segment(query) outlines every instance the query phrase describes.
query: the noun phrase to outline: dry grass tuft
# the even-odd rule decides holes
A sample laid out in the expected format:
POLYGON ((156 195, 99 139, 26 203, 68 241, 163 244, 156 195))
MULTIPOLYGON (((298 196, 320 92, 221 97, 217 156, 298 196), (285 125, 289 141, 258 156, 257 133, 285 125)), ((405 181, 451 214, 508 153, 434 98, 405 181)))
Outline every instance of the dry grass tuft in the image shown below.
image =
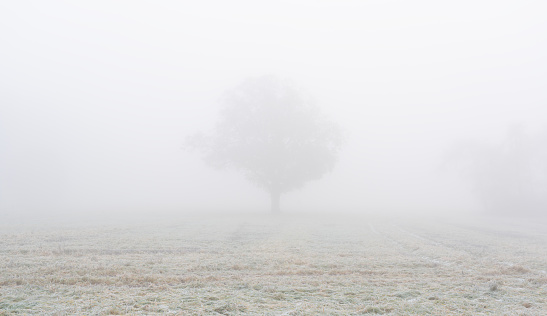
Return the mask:
POLYGON ((539 285, 543 285, 547 284, 547 277, 541 277, 539 278, 535 279, 533 278, 528 280, 531 282, 539 285))
POLYGON ((126 314, 119 309, 120 308, 114 307, 107 310, 107 312, 108 315, 121 315, 126 314))
POLYGON ((365 309, 358 311, 358 313, 363 314, 384 314, 389 313, 393 311, 393 308, 385 307, 380 307, 373 306, 369 307, 366 307, 365 309))
POLYGON ((241 304, 230 302, 214 309, 212 310, 217 313, 227 315, 231 314, 233 312, 243 312, 247 311, 248 307, 241 304))
POLYGON ((525 274, 531 272, 530 270, 520 265, 515 265, 502 269, 502 274, 525 274))

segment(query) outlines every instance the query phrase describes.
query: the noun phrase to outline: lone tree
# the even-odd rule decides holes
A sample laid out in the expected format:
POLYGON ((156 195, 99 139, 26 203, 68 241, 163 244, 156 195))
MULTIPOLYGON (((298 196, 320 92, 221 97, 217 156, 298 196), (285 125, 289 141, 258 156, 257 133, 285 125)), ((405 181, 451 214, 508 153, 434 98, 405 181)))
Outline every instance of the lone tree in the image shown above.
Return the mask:
POLYGON ((223 107, 220 113, 220 119, 212 133, 208 134, 199 133, 191 136, 187 139, 189 147, 200 151, 208 164, 218 168, 233 168, 243 173, 247 179, 270 193, 272 212, 280 212, 280 194, 302 187, 306 182, 319 179, 327 172, 333 169, 341 142, 341 134, 338 127, 324 118, 317 107, 313 106, 310 101, 284 82, 274 77, 266 76, 248 80, 233 90, 228 92, 222 101, 223 107))

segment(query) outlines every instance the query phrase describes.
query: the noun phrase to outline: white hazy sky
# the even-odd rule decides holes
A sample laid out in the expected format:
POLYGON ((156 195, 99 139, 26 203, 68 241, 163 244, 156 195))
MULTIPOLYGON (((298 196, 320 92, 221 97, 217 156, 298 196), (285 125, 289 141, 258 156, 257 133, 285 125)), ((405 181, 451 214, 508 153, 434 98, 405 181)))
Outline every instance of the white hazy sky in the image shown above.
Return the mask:
POLYGON ((347 131, 347 141, 334 172, 283 199, 281 206, 288 210, 305 209, 368 211, 390 209, 451 211, 477 208, 466 186, 453 174, 439 170, 442 153, 457 140, 473 138, 489 141, 500 140, 511 125, 520 124, 532 131, 540 129, 547 121, 547 1, 310 1, 0 1, 0 213, 59 212, 192 210, 204 209, 269 211, 268 196, 246 182, 239 174, 208 169, 196 156, 181 149, 186 135, 213 127, 221 95, 248 77, 272 74, 291 80, 298 88, 315 98, 320 108, 347 131))

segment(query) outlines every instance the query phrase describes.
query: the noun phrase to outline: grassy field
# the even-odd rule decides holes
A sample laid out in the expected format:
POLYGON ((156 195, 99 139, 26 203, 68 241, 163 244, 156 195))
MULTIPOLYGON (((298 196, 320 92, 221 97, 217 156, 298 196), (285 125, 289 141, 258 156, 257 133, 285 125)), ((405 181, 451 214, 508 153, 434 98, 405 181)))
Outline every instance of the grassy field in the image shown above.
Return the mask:
POLYGON ((428 219, 368 216, 234 215, 179 217, 169 220, 150 220, 146 222, 67 225, 9 225, 0 223, 0 315, 32 314, 41 315, 369 315, 377 314, 400 315, 547 315, 547 226, 538 222, 522 220, 428 219))

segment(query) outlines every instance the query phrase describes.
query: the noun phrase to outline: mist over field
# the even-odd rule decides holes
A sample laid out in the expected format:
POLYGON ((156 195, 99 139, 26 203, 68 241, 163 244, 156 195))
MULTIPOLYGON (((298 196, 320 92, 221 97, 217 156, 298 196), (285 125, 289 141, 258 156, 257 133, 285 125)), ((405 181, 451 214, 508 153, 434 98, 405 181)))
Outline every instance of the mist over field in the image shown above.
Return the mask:
POLYGON ((547 18, 547 3, 536 1, 393 1, 389 0, 215 1, 17 1, 0 1, 0 316, 21 315, 547 315, 547 18))
MULTIPOLYGON (((247 80, 269 75, 278 78, 307 98, 343 131, 344 139, 333 168, 318 179, 281 195, 282 212, 355 212, 359 213, 406 212, 482 212, 485 204, 477 193, 476 182, 445 161, 448 153, 463 142, 497 146, 517 127, 530 139, 543 139, 529 146, 537 148, 545 147, 547 82, 545 5, 539 2, 488 1, 466 1, 450 4, 427 1, 310 1, 262 3, 252 1, 183 3, 118 1, 114 2, 21 1, 0 3, 0 154, 0 211, 3 216, 40 216, 46 214, 125 214, 173 212, 269 212, 269 194, 246 179, 238 170, 218 171, 207 166, 198 154, 184 149, 186 139, 195 133, 211 131, 219 119, 224 96, 247 80)), ((544 177, 537 190, 546 190, 544 177)))

